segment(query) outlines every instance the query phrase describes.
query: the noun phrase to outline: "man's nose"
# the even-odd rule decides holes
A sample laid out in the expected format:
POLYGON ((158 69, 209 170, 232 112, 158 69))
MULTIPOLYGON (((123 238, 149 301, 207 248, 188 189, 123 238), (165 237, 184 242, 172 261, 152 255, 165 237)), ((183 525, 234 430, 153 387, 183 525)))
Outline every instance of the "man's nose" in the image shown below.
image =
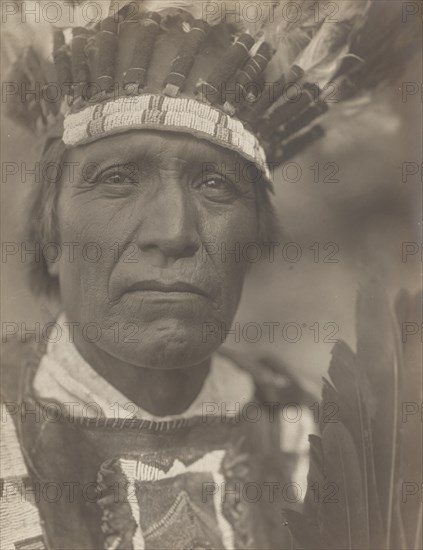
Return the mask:
POLYGON ((190 196, 188 190, 184 190, 178 183, 174 182, 168 185, 164 185, 144 206, 142 219, 138 232, 138 245, 143 255, 149 255, 152 262, 159 267, 164 267, 170 262, 195 255, 201 244, 198 228, 198 214, 197 209, 190 196))

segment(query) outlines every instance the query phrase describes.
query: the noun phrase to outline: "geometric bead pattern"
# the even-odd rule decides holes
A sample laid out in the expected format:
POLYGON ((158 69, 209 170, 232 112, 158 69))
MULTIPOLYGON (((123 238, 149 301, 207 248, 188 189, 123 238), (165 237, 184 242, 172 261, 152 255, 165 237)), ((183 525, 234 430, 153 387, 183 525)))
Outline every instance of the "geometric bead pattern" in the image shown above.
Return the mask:
POLYGON ((255 136, 245 128, 242 122, 207 104, 190 98, 170 97, 158 94, 145 93, 140 95, 123 97, 105 103, 89 106, 78 112, 67 114, 64 121, 64 128, 63 141, 67 147, 75 146, 90 142, 105 136, 133 129, 154 129, 188 133, 237 152, 245 159, 252 162, 261 170, 269 181, 270 173, 267 166, 265 153, 255 136))

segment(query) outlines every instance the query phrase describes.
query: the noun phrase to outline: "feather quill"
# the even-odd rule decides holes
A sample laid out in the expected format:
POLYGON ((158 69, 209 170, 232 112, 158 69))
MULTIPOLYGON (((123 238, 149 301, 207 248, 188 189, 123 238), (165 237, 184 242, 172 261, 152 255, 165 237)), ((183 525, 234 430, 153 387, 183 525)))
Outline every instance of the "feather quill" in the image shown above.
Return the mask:
POLYGON ((327 533, 326 538, 335 543, 338 549, 347 549, 366 548, 368 544, 365 526, 365 517, 364 494, 362 490, 362 475, 355 445, 350 433, 342 423, 335 422, 327 425, 322 435, 322 443, 326 476, 328 480, 328 487, 333 489, 335 494, 327 499, 327 491, 323 492, 322 513, 322 523, 327 526, 327 533))
POLYGON ((344 56, 349 52, 351 38, 357 30, 363 23, 366 12, 369 6, 369 2, 358 2, 355 0, 345 0, 337 4, 339 10, 336 16, 336 23, 329 20, 324 21, 315 37, 299 56, 296 62, 307 74, 309 82, 317 83, 320 87, 324 87, 332 78, 336 73, 341 63, 344 56))
POLYGON ((275 50, 275 54, 266 71, 266 76, 269 82, 275 81, 288 73, 290 68, 301 51, 308 45, 319 29, 322 21, 316 18, 316 7, 323 3, 322 0, 299 0, 293 4, 291 0, 281 0, 273 6, 272 18, 266 26, 264 34, 264 38, 275 50))
POLYGON ((421 48, 422 35, 421 26, 417 17, 404 21, 402 11, 403 7, 400 2, 385 2, 372 0, 369 5, 365 20, 363 24, 352 37, 350 51, 343 61, 336 76, 347 76, 353 86, 351 92, 355 93, 359 90, 372 89, 393 81, 400 76, 408 62, 421 48))
MULTIPOLYGON (((236 14, 240 9, 240 4, 246 0, 236 2, 231 0, 228 1, 220 0, 146 0, 126 0, 119 3, 119 7, 123 7, 126 5, 138 5, 141 12, 147 11, 151 11, 159 13, 163 15, 177 15, 183 13, 188 13, 194 19, 201 19, 207 22, 211 26, 217 25, 223 21, 236 24, 238 21, 237 15, 231 16, 232 13, 236 14)), ((246 28, 244 22, 242 29, 246 28)))
POLYGON ((373 280, 360 287, 357 302, 357 351, 355 355, 345 343, 335 344, 329 369, 330 380, 324 380, 322 411, 329 402, 338 405, 337 423, 320 422, 321 439, 314 435, 310 440, 311 448, 308 487, 302 520, 288 513, 287 518, 292 534, 304 548, 350 548, 366 550, 370 548, 418 550, 421 539, 421 502, 413 490, 421 485, 422 437, 419 416, 413 408, 411 422, 401 422, 400 403, 420 404, 422 400, 421 343, 418 336, 406 342, 401 341, 399 328, 407 321, 421 327, 422 299, 401 292, 396 301, 396 318, 392 313, 388 298, 380 284, 373 280), (339 488, 339 502, 330 505, 314 501, 310 485, 318 480, 322 483, 322 475, 324 480, 332 480, 339 488), (411 481, 413 495, 404 503, 404 484, 411 481))
POLYGON ((364 377, 358 372, 356 357, 350 348, 340 340, 334 347, 328 373, 338 394, 334 402, 338 408, 338 419, 348 430, 352 436, 360 463, 363 479, 364 507, 366 514, 363 524, 366 530, 368 546, 378 547, 382 544, 383 531, 375 475, 371 430, 367 413, 366 404, 372 402, 373 397, 366 392, 367 383, 364 377))
POLYGON ((100 2, 92 2, 89 0, 82 0, 71 2, 64 0, 55 0, 56 9, 53 17, 52 2, 49 0, 33 0, 29 1, 25 0, 25 9, 29 10, 28 4, 32 4, 31 9, 32 11, 49 14, 46 18, 50 17, 51 23, 54 27, 62 29, 80 27, 92 27, 108 16, 110 8, 113 4, 113 0, 103 0, 100 2))
MULTIPOLYGON (((423 403, 422 345, 421 338, 423 296, 419 294, 414 298, 410 293, 403 291, 396 297, 395 308, 396 315, 401 331, 401 343, 403 354, 404 375, 402 379, 401 397, 402 409, 400 426, 402 442, 401 453, 399 458, 400 464, 401 479, 410 484, 408 486, 412 491, 422 482, 422 460, 421 451, 423 444, 421 430, 419 439, 416 435, 416 430, 421 429, 421 410, 419 410, 419 404, 423 403)), ((422 520, 423 514, 421 497, 418 493, 401 500, 401 508, 407 547, 416 550, 421 547, 422 535, 422 520)))
POLYGON ((367 398, 373 407, 370 413, 374 459, 376 467, 376 478, 383 523, 387 534, 386 545, 390 549, 390 540, 393 517, 394 493, 394 482, 397 475, 399 443, 398 439, 399 405, 399 377, 401 366, 401 358, 398 339, 398 330, 389 307, 388 299, 380 285, 374 281, 360 288, 357 306, 357 362, 359 371, 369 390, 367 398))

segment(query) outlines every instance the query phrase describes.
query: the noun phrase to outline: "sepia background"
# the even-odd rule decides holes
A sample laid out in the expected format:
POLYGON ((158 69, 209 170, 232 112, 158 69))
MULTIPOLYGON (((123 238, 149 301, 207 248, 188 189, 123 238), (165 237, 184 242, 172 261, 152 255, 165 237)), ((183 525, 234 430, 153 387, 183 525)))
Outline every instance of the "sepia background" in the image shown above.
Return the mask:
MULTIPOLYGON (((276 207, 287 238, 275 250, 275 262, 253 263, 236 320, 235 333, 228 336, 227 344, 233 348, 274 353, 295 370, 310 390, 318 392, 320 378, 328 367, 333 339, 342 338, 355 347, 354 308, 359 283, 371 273, 380 278, 392 297, 401 288, 416 290, 421 286, 422 250, 407 258, 402 257, 404 243, 416 243, 413 248, 422 247, 422 90, 422 60, 416 57, 399 82, 374 94, 370 101, 352 105, 334 105, 324 124, 327 135, 275 173, 276 207), (268 327, 265 323, 276 323, 274 343, 270 341, 268 327), (418 91, 404 98, 405 82, 418 91), (285 249, 285 258, 282 253, 285 242, 295 242, 295 248, 285 249), (302 251, 296 261, 287 261, 295 256, 295 251, 302 251), (404 175, 407 168, 414 174, 404 175)), ((43 141, 3 117, 1 127, 2 155, 1 216, 2 242, 20 242, 24 219, 24 198, 31 184, 31 173, 22 178, 23 171, 35 169, 43 141), (17 162, 18 174, 10 177, 3 171, 6 163, 17 162)), ((29 329, 36 323, 49 321, 56 308, 30 293, 25 276, 25 266, 18 255, 2 258, 2 322, 26 323, 29 329)), ((2 72, 6 71, 7 59, 3 57, 2 72)))

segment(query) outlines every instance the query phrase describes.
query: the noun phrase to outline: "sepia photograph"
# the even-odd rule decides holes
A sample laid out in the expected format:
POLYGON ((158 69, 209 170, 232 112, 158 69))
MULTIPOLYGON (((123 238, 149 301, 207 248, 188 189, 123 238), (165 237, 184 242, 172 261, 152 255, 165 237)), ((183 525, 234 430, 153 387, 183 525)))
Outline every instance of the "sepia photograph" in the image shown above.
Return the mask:
POLYGON ((1 0, 1 198, 0 550, 423 550, 423 2, 414 0, 1 0))

